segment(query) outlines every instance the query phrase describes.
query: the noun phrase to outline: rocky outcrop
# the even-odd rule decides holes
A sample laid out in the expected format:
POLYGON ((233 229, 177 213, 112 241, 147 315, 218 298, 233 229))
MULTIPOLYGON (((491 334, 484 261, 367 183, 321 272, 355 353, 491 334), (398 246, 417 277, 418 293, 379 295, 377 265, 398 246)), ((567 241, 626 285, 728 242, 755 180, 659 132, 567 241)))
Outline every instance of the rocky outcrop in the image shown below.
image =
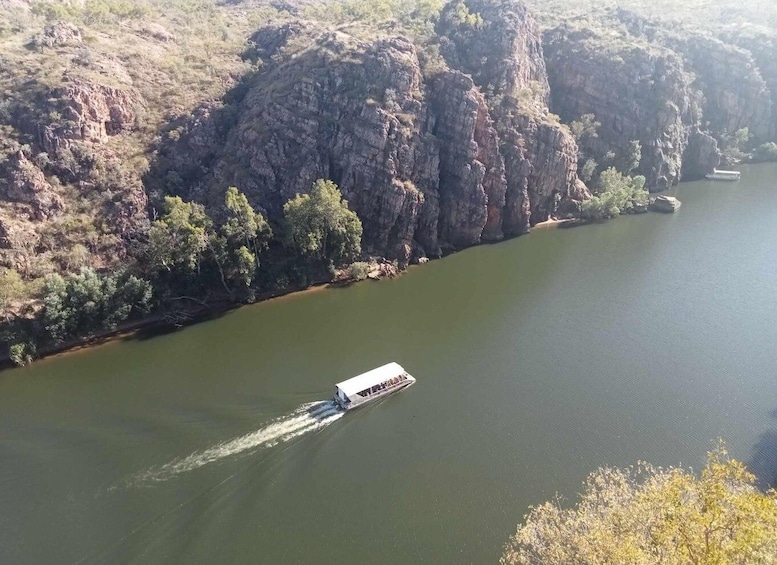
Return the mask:
POLYGON ((771 97, 772 118, 771 123, 771 133, 773 137, 777 136, 777 57, 775 57, 775 46, 777 46, 777 31, 755 25, 747 25, 745 26, 734 26, 722 29, 720 33, 721 39, 725 42, 739 47, 747 51, 755 63, 751 68, 742 69, 746 72, 757 69, 757 71, 763 79, 768 87, 771 97))
MULTIPOLYGON (((560 203, 588 197, 587 189, 577 177, 577 147, 568 130, 548 115, 549 88, 539 27, 524 5, 510 0, 457 0, 445 6, 437 26, 444 56, 450 65, 470 74, 481 91, 491 103, 492 117, 500 142, 496 145, 505 164, 505 203, 501 231, 506 235, 518 235, 527 232, 529 227, 557 214, 560 203)), ((497 207, 489 207, 489 226, 498 223, 497 207)), ((501 192, 498 203, 501 208, 501 192)))
MULTIPOLYGON (((424 248, 423 254, 438 254, 437 231, 439 192, 439 141, 430 133, 430 117, 415 47, 404 38, 386 38, 367 43, 342 33, 325 33, 316 29, 308 36, 315 46, 273 65, 271 61, 264 61, 268 69, 256 76, 237 112, 236 123, 227 136, 225 154, 232 156, 215 166, 214 183, 216 200, 225 185, 233 184, 245 191, 253 203, 265 209, 273 217, 279 217, 284 203, 298 193, 306 193, 317 178, 333 179, 364 223, 363 247, 367 253, 382 253, 405 262, 411 258, 414 240, 424 248)), ((276 53, 279 30, 267 29, 255 36, 257 54, 276 53)), ((281 44, 306 28, 302 26, 282 35, 281 44)))
POLYGON ((64 21, 59 20, 46 25, 42 33, 34 38, 32 42, 33 46, 37 48, 46 48, 68 46, 78 45, 82 43, 82 38, 80 30, 74 24, 64 21))
POLYGON ((23 152, 19 150, 8 159, 3 168, 2 181, 0 185, 0 201, 23 203, 30 206, 32 219, 45 220, 62 210, 63 206, 62 200, 37 166, 28 160, 23 152))
POLYGON ((694 114, 693 93, 680 59, 670 51, 654 47, 648 48, 635 43, 622 42, 601 36, 592 30, 581 30, 561 26, 547 32, 545 36, 545 50, 552 96, 552 108, 567 122, 575 120, 586 114, 594 114, 600 123, 599 138, 606 148, 616 154, 635 139, 641 143, 642 157, 638 172, 646 177, 648 186, 654 190, 664 190, 681 179, 682 156, 688 143, 688 125, 698 121, 694 114))
POLYGON ((439 187, 440 205, 439 233, 442 240, 454 246, 462 247, 479 243, 487 225, 486 238, 491 239, 501 239, 501 211, 505 202, 506 181, 504 175, 504 165, 497 149, 497 137, 482 94, 475 88, 471 79, 457 71, 451 71, 438 79, 433 89, 433 102, 436 119, 434 131, 440 147, 439 187))
POLYGON ((773 138, 775 134, 771 92, 751 54, 743 49, 711 37, 699 34, 685 34, 677 37, 673 36, 663 42, 683 57, 687 68, 693 71, 696 80, 690 86, 703 94, 700 121, 708 131, 732 134, 747 126, 755 142, 760 143, 773 138))
POLYGON ((451 67, 471 75, 474 81, 485 93, 499 93, 516 94, 525 88, 531 90, 534 97, 547 104, 549 88, 542 47, 542 36, 538 26, 524 4, 514 0, 454 0, 446 5, 442 12, 437 26, 442 52, 451 67))
POLYGON ((716 139, 707 133, 703 132, 698 128, 693 128, 689 136, 689 142, 682 159, 682 178, 685 180, 694 180, 704 178, 705 175, 712 171, 719 165, 721 160, 716 139))
POLYGON ((41 126, 40 138, 41 144, 46 151, 55 152, 62 147, 67 147, 70 140, 102 142, 108 137, 134 128, 137 109, 142 105, 142 99, 134 89, 114 87, 79 78, 73 78, 64 86, 54 91, 52 99, 54 100, 52 111, 58 112, 60 119, 54 124, 41 126))

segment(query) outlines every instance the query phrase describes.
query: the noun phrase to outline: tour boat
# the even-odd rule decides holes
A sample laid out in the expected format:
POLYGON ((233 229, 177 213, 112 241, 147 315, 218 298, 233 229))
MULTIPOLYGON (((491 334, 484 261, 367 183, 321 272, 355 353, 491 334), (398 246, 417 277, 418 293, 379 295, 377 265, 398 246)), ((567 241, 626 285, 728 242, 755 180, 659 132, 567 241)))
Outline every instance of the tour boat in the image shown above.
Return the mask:
POLYGON ((712 173, 706 175, 706 178, 710 180, 735 181, 740 180, 741 176, 741 172, 737 171, 733 171, 721 170, 714 169, 712 173))
POLYGON ((337 384, 335 389, 334 400, 343 409, 348 410, 377 399, 402 389, 414 383, 416 379, 406 372, 404 368, 397 363, 392 362, 337 384))

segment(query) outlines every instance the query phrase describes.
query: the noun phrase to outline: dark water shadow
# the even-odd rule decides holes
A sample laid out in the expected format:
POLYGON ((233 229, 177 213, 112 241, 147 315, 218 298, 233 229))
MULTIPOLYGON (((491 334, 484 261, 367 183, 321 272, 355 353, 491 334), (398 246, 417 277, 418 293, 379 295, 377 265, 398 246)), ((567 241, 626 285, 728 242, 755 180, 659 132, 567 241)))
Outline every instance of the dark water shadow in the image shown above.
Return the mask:
MULTIPOLYGON (((777 427, 763 433, 753 448, 753 452, 748 463, 748 469, 756 476, 759 486, 766 488, 777 488, 777 427)), ((777 409, 770 414, 777 421, 777 409)))
POLYGON ((221 308, 205 312, 201 312, 182 318, 175 320, 163 320, 140 328, 121 339, 128 341, 143 341, 171 334, 190 326, 204 322, 220 319, 240 306, 235 304, 234 306, 221 308))

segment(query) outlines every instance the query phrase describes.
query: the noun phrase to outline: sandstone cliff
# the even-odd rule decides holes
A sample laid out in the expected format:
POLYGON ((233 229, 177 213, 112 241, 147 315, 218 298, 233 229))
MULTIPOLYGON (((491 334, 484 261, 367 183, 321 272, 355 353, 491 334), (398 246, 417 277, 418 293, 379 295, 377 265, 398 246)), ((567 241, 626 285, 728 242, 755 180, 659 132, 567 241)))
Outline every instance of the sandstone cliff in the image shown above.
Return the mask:
POLYGON ((731 146, 737 131, 747 128, 752 146, 775 138, 777 83, 774 64, 768 55, 770 42, 762 36, 736 34, 726 31, 717 39, 708 31, 648 19, 623 9, 597 12, 597 22, 572 20, 559 24, 545 31, 545 50, 551 90, 551 108, 567 122, 578 119, 585 114, 594 114, 601 125, 594 147, 584 148, 601 160, 617 161, 619 153, 632 141, 640 141, 642 157, 637 172, 645 175, 651 190, 662 190, 678 182, 702 177, 719 164, 721 150, 731 146))
MULTIPOLYGON (((384 255, 405 264, 417 258, 526 232, 531 225, 561 211, 574 214, 575 206, 589 194, 576 175, 578 150, 567 129, 547 115, 548 84, 538 26, 520 2, 471 0, 450 5, 441 16, 437 31, 446 64, 434 72, 423 72, 419 47, 402 35, 363 39, 347 30, 330 32, 311 22, 297 21, 264 28, 254 34, 246 54, 260 68, 240 86, 244 94, 227 112, 201 109, 181 129, 183 136, 161 150, 163 169, 174 168, 173 179, 185 179, 186 195, 215 205, 227 185, 239 186, 272 220, 280 217, 283 204, 298 193, 306 193, 318 177, 335 180, 364 225, 363 247, 366 253, 384 255), (460 10, 478 16, 475 22, 457 19, 460 10), (197 173, 207 173, 192 190, 197 173)), ((178 192, 168 170, 163 190, 178 192)))

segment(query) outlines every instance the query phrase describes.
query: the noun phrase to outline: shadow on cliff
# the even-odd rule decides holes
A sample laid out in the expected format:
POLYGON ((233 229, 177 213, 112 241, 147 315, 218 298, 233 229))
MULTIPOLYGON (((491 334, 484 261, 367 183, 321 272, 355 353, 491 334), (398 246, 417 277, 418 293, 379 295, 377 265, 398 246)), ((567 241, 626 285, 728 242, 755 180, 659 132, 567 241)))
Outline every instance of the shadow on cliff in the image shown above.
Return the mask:
MULTIPOLYGON (((777 488, 777 428, 766 431, 762 434, 753 448, 753 453, 748 463, 748 469, 755 475, 760 486, 765 487, 777 488)), ((777 420, 777 409, 771 413, 771 416, 777 420)))

